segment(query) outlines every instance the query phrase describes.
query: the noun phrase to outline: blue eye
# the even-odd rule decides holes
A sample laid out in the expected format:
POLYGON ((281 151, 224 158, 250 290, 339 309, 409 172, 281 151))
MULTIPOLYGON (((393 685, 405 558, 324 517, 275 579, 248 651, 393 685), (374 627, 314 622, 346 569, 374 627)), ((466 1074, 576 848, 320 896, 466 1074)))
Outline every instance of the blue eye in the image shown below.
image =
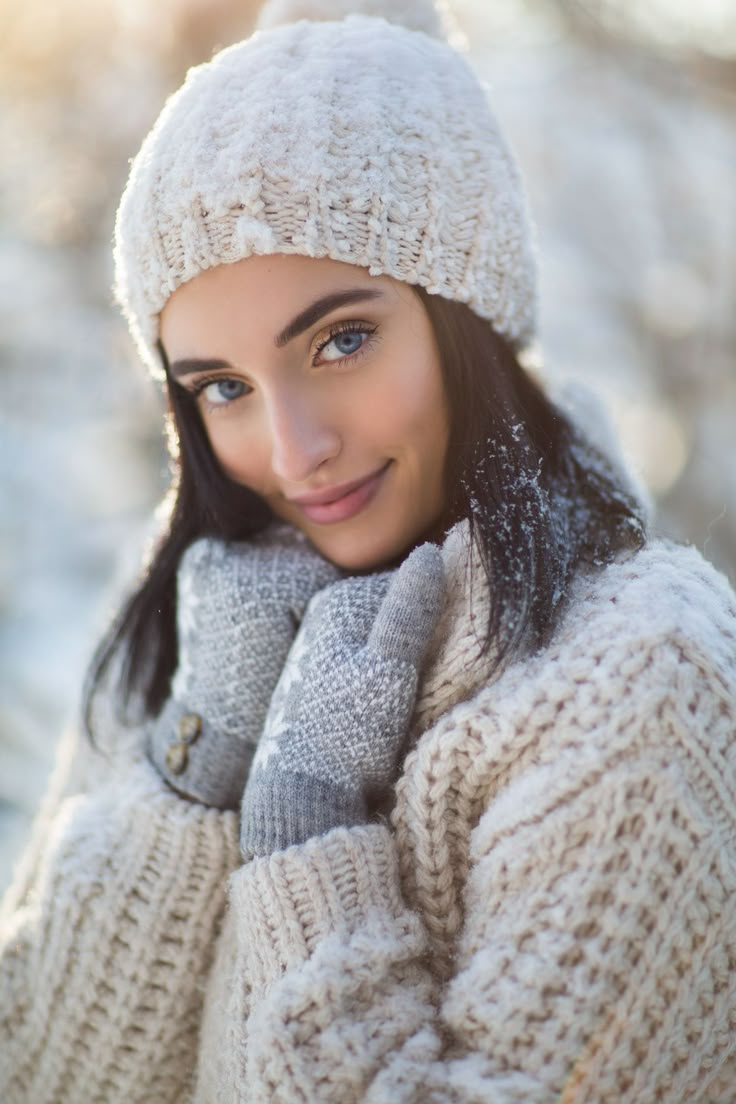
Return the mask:
POLYGON ((338 360, 352 355, 359 351, 369 336, 366 332, 358 330, 347 330, 333 336, 321 349, 319 354, 322 359, 329 361, 338 360))
POLYGON ((224 405, 238 399, 250 389, 244 382, 234 379, 223 378, 215 381, 205 382, 196 394, 202 394, 210 405, 224 405))

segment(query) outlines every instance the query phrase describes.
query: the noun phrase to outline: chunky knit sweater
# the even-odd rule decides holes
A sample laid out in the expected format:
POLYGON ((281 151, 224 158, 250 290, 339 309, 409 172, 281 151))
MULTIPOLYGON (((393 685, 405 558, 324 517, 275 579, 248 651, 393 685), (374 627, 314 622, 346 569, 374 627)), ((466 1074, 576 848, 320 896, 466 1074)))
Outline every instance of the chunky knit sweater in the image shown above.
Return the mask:
POLYGON ((577 578, 552 643, 491 679, 477 644, 484 622, 484 591, 468 564, 462 526, 443 547, 449 582, 447 605, 430 649, 391 819, 329 833, 295 848, 240 864, 237 816, 185 801, 168 790, 143 755, 140 733, 116 734, 114 755, 104 758, 72 738, 62 751, 56 776, 4 909, 0 943, 0 1099, 6 1104, 222 1104, 281 1102, 388 1104, 734 1104, 736 1094, 736 600, 726 582, 693 551, 660 543, 577 578))

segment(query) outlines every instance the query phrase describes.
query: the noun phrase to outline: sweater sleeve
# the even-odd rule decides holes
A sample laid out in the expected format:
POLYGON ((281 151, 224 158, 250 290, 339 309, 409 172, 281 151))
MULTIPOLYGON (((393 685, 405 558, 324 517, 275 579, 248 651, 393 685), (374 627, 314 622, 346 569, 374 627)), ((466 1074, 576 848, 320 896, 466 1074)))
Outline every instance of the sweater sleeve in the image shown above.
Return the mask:
MULTIPOLYGON (((473 835, 461 930, 449 979, 439 980, 422 920, 403 903, 394 837, 384 824, 340 830, 240 868, 232 878, 229 921, 237 971, 231 990, 229 1054, 220 1056, 231 1082, 221 1082, 222 1100, 322 1104, 558 1104, 727 1103, 736 1095, 736 886, 733 809, 722 799, 727 790, 698 753, 703 717, 693 717, 686 707, 655 719, 667 735, 646 751, 646 740, 620 744, 607 761, 578 747, 548 762, 536 761, 486 807, 473 835)), ((647 721, 632 708, 629 723, 638 728, 647 721)))
POLYGON ((237 816, 186 802, 173 794, 141 755, 106 766, 79 766, 86 757, 83 748, 64 748, 31 843, 0 913, 0 1098, 6 1104, 49 1104, 63 1100, 67 1104, 184 1101, 189 1093, 204 982, 224 903, 226 881, 237 860, 237 816))

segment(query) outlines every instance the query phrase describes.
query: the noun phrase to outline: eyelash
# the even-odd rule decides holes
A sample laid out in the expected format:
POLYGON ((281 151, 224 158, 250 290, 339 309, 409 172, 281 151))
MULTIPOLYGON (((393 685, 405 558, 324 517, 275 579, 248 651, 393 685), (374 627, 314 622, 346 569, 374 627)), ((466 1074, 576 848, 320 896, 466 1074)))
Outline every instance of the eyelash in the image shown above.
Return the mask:
POLYGON ((353 353, 329 362, 333 365, 338 365, 347 360, 353 360, 370 347, 371 343, 370 338, 376 334, 377 326, 366 322, 352 321, 337 322, 330 328, 327 335, 318 345, 315 351, 313 362, 332 341, 343 334, 354 333, 366 335, 368 339, 353 353))
MULTIPOLYGON (((228 382, 232 377, 228 377, 221 374, 217 374, 211 376, 199 378, 196 382, 185 389, 194 400, 199 400, 203 393, 211 384, 228 382)), ((231 405, 235 400, 231 400, 231 402, 217 403, 207 403, 206 405, 211 408, 218 407, 222 408, 231 405)), ((245 384, 249 389, 246 395, 253 390, 249 385, 245 384)), ((246 397, 245 394, 237 397, 240 398, 246 397)))
MULTIPOLYGON (((370 339, 376 334, 378 326, 366 322, 348 321, 336 323, 330 327, 328 333, 315 350, 313 358, 313 365, 324 350, 335 338, 348 333, 356 333, 366 335, 367 339, 354 353, 348 354, 336 360, 329 361, 330 366, 341 366, 346 360, 354 361, 373 344, 370 339)), ((207 387, 214 383, 226 383, 229 377, 218 374, 199 378, 196 382, 186 389, 195 400, 199 400, 207 387)), ((217 403, 205 403, 209 409, 224 409, 233 405, 238 399, 234 399, 229 402, 217 403)), ((252 387, 247 393, 237 397, 244 398, 252 392, 252 387)))

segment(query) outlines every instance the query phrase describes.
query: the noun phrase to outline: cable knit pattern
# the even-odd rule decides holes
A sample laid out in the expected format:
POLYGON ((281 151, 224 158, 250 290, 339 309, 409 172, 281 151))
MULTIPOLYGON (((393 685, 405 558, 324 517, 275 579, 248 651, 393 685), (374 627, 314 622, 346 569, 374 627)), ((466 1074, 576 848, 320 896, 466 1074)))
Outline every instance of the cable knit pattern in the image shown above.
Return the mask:
POLYGON ((237 817, 186 802, 170 793, 152 766, 141 758, 110 771, 81 765, 103 757, 81 747, 75 753, 79 774, 98 775, 98 786, 58 801, 54 816, 44 816, 45 844, 33 884, 10 892, 0 918, 0 1094, 3 1104, 83 1104, 121 1102, 147 1104, 178 1104, 194 1068, 203 989, 223 909, 227 876, 237 863, 237 817))
MULTIPOLYGON (((445 41, 375 16, 380 5, 368 3, 365 14, 345 16, 345 4, 320 4, 316 19, 268 27, 190 71, 182 87, 170 98, 135 159, 117 216, 115 239, 116 292, 140 352, 154 375, 162 374, 156 350, 159 314, 172 292, 208 268, 256 255, 295 254, 344 261, 470 305, 513 343, 523 347, 534 338, 536 306, 535 262, 525 196, 518 169, 489 107, 486 92, 463 57, 445 41), (320 21, 334 7, 332 21, 320 21)), ((436 27, 436 14, 429 3, 399 4, 389 18, 400 19, 405 6, 413 26, 436 27)), ((299 17, 299 8, 278 6, 264 13, 264 23, 299 17)))
POLYGON ((2 1099, 10 1104, 154 1101, 231 1104, 734 1104, 736 1082, 736 598, 723 579, 693 551, 660 543, 576 579, 560 628, 544 651, 512 664, 492 682, 474 644, 477 583, 461 525, 442 548, 449 595, 420 688, 412 748, 406 757, 391 821, 341 829, 235 868, 236 828, 232 815, 180 802, 138 760, 83 795, 60 802, 33 886, 6 916, 2 948, 2 1099), (218 924, 225 885, 229 896, 221 929, 218 924))

